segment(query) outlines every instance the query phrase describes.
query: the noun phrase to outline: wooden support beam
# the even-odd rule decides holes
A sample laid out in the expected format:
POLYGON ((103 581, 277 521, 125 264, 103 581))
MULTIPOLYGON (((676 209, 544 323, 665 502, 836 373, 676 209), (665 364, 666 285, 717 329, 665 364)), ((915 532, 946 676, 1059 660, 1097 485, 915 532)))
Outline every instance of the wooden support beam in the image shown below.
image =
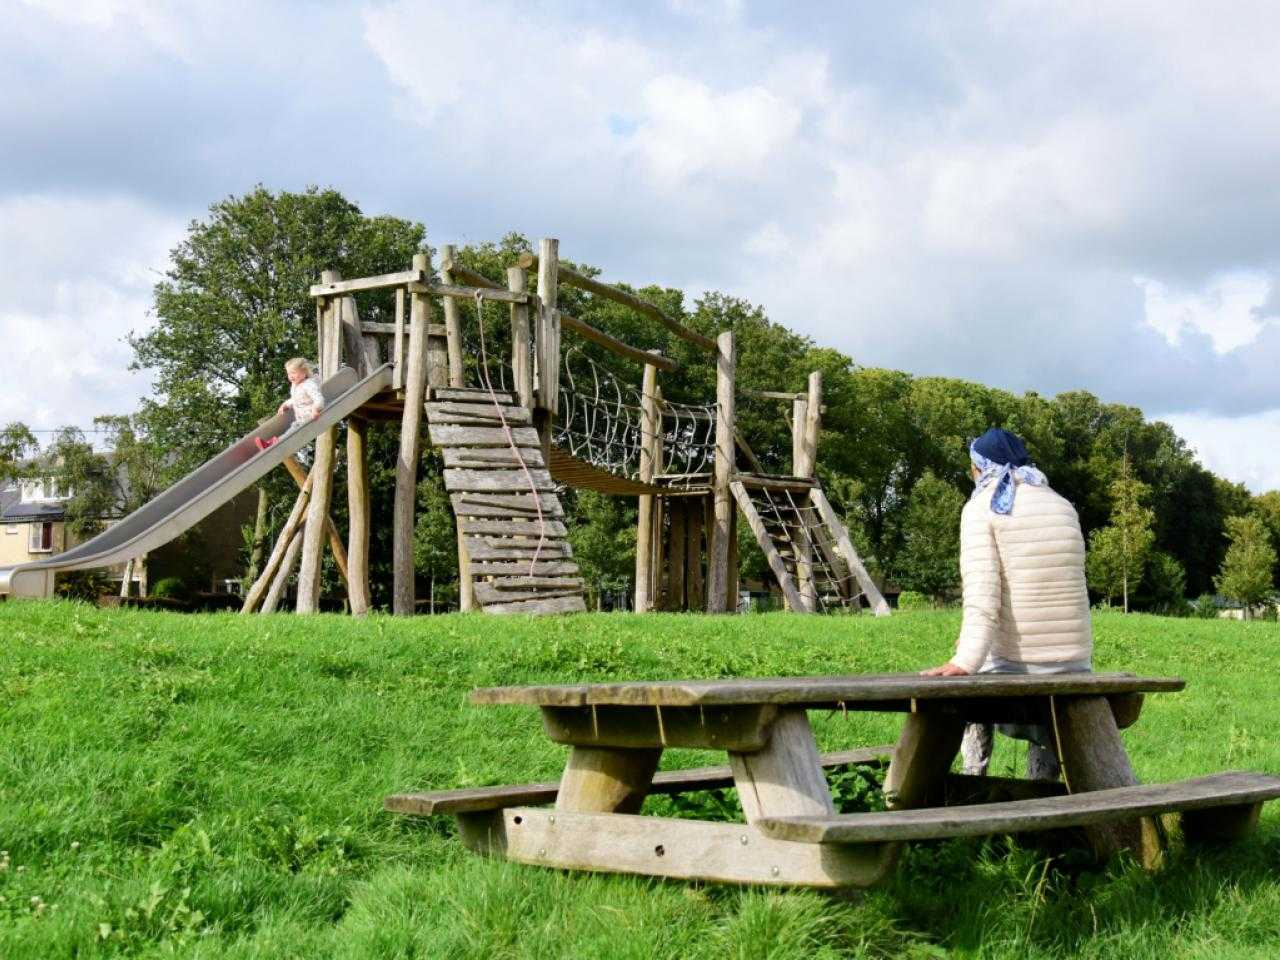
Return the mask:
POLYGON ((296 528, 288 540, 282 561, 268 589, 261 606, 261 612, 267 614, 275 612, 287 588, 288 582, 297 568, 304 541, 304 532, 302 528, 296 528))
POLYGON ((670 525, 667 608, 674 611, 682 611, 688 609, 686 579, 687 529, 688 505, 679 501, 668 504, 671 518, 670 525))
MULTIPOLYGON (((449 386, 460 387, 464 386, 463 355, 460 309, 456 299, 452 297, 443 297, 444 325, 446 329, 448 373, 449 386)), ((447 265, 453 261, 456 249, 451 245, 445 245, 442 249, 443 260, 440 274, 442 282, 446 285, 453 286, 454 278, 447 265)))
MULTIPOLYGON (((649 612, 653 606, 659 572, 654 569, 654 554, 653 547, 656 498, 653 494, 641 494, 638 499, 638 515, 634 606, 637 612, 649 612)), ((655 442, 659 429, 659 417, 657 405, 657 368, 649 363, 644 368, 641 399, 641 428, 639 481, 648 485, 656 472, 654 458, 655 442)))
MULTIPOLYGON (((560 267, 559 272, 562 282, 629 307, 637 312, 658 322, 676 336, 710 353, 717 350, 716 340, 691 330, 667 316, 655 305, 629 292, 586 276, 568 268, 560 267)), ((539 266, 539 257, 529 254, 522 254, 517 263, 527 269, 539 266)))
POLYGON ((395 290, 395 311, 394 336, 392 356, 393 368, 392 389, 398 392, 404 389, 406 333, 406 291, 402 288, 395 290))
POLYGON ((347 452, 349 525, 348 568, 347 580, 351 614, 358 616, 366 615, 371 607, 369 576, 369 555, 371 524, 371 507, 367 457, 368 421, 361 417, 351 416, 347 422, 347 452))
POLYGON ((413 270, 342 281, 336 271, 331 271, 333 277, 327 280, 322 273, 321 283, 310 286, 309 295, 314 298, 329 297, 363 291, 383 289, 394 287, 403 287, 410 283, 426 283, 428 275, 420 271, 413 270))
POLYGON ((246 594, 240 613, 252 613, 258 608, 271 585, 283 560, 292 537, 305 518, 307 504, 310 497, 311 485, 309 477, 306 478, 293 507, 261 572, 246 594))
POLYGON ((685 527, 685 542, 684 546, 686 553, 684 564, 686 583, 687 608, 692 611, 702 611, 706 602, 703 557, 703 537, 705 528, 706 508, 706 497, 689 501, 685 527))
POLYGON ((845 562, 852 572, 875 615, 880 616, 889 615, 890 609, 882 594, 870 576, 853 545, 846 529, 820 487, 814 487, 809 493, 810 500, 818 510, 823 521, 830 531, 845 562))
POLYGON ((462 265, 456 258, 455 246, 449 245, 442 248, 443 252, 441 267, 442 278, 446 273, 454 277, 452 282, 459 281, 474 287, 490 290, 502 290, 501 285, 489 279, 482 274, 462 265))
POLYGON ((536 406, 553 417, 557 411, 560 374, 560 324, 557 310, 559 270, 558 259, 558 240, 547 238, 541 241, 541 254, 538 264, 538 295, 540 306, 535 325, 535 369, 537 381, 536 406))
MULTIPOLYGON (((533 357, 528 304, 512 304, 510 308, 512 355, 513 385, 519 405, 526 410, 532 411, 534 404, 534 386, 533 357)), ((527 277, 524 269, 517 267, 507 269, 507 288, 514 293, 525 293, 527 289, 527 277)))
MULTIPOLYGON (((303 614, 319 612, 323 553, 331 525, 329 514, 333 487, 336 439, 336 427, 330 427, 317 437, 312 468, 312 489, 302 541, 296 605, 297 612, 303 614)), ((329 298, 322 312, 320 366, 320 380, 325 380, 337 373, 340 363, 341 325, 340 298, 329 298)), ((335 271, 326 271, 322 276, 322 283, 332 283, 340 279, 335 271)))
MULTIPOLYGON (((330 516, 325 517, 325 532, 328 543, 333 553, 336 565, 344 584, 349 588, 349 567, 347 551, 340 534, 330 516)), ((282 463, 301 491, 309 476, 308 472, 295 457, 289 456, 282 463)))
POLYGON ((337 298, 343 342, 350 364, 362 380, 382 365, 377 343, 370 331, 366 332, 360 320, 357 305, 353 296, 345 296, 337 298))
MULTIPOLYGON (((382 335, 395 335, 398 330, 403 333, 403 327, 395 323, 388 323, 368 321, 361 323, 361 329, 365 334, 382 335)), ((429 324, 427 328, 428 336, 447 338, 448 330, 445 324, 429 324)), ((399 298, 403 298, 404 291, 397 291, 399 298)))
MULTIPOLYGON (((402 616, 413 615, 415 607, 415 575, 413 549, 417 471, 420 452, 420 434, 427 383, 427 364, 428 340, 426 328, 430 320, 430 300, 424 293, 412 293, 404 383, 405 398, 396 471, 396 484, 393 507, 393 613, 402 616)), ((416 254, 413 263, 414 270, 429 272, 430 264, 428 254, 416 254)))
POLYGON ((651 364, 664 371, 671 372, 679 369, 679 363, 654 351, 646 351, 628 344, 562 311, 559 316, 562 328, 569 329, 590 341, 617 355, 641 364, 651 364))
POLYGON ((740 482, 734 480, 731 484, 731 490, 739 508, 748 522, 783 593, 785 599, 790 608, 796 610, 803 610, 803 604, 784 562, 774 546, 770 535, 745 489, 740 482))
POLYGON ((730 484, 734 473, 736 445, 735 441, 736 411, 735 400, 736 346, 733 331, 724 331, 718 336, 716 372, 717 394, 716 453, 713 486, 714 510, 714 527, 709 537, 711 552, 708 558, 708 585, 707 610, 712 613, 725 612, 729 577, 729 541, 733 500, 730 484))
POLYGON ((518 295, 500 288, 463 286, 448 284, 410 284, 406 286, 410 293, 419 292, 447 298, 463 299, 473 303, 477 293, 482 293, 485 299, 509 303, 530 303, 529 295, 518 295))

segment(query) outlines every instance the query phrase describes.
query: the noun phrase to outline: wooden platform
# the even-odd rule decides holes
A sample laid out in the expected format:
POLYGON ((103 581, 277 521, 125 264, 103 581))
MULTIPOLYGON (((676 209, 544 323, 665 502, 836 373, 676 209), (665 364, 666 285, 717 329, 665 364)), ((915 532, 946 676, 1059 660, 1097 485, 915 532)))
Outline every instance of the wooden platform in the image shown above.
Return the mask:
POLYGON ((470 563, 476 601, 486 613, 559 613, 584 611, 583 583, 569 543, 561 504, 528 410, 517 405, 510 393, 438 387, 426 405, 430 441, 441 448, 445 465, 444 480, 458 524, 460 544, 470 563))

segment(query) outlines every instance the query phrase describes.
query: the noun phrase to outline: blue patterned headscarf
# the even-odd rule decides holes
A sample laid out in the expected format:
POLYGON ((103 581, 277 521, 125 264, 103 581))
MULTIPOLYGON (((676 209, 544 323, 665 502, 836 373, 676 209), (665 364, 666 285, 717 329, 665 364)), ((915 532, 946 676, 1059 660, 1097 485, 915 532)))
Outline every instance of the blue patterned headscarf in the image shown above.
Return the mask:
POLYGON ((970 459, 981 474, 975 482, 974 497, 994 482, 996 487, 991 499, 992 512, 1008 515, 1012 509, 1018 483, 1027 483, 1036 486, 1045 485, 1048 478, 1032 464, 1025 446, 1017 436, 1001 428, 992 428, 970 444, 970 459))

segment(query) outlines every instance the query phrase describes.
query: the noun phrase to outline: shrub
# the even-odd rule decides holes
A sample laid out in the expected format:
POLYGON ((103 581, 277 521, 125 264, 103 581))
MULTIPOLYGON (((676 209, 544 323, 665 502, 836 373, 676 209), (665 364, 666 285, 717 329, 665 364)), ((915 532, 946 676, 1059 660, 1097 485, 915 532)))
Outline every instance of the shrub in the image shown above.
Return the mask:
POLYGON ((1216 617, 1218 612, 1218 608, 1213 595, 1209 594, 1203 594, 1191 603, 1192 616, 1205 619, 1212 619, 1216 617))
POLYGON ((929 599, 922 593, 910 590, 905 590, 900 593, 898 599, 898 609, 904 611, 928 609, 931 605, 929 599))
POLYGON ((185 582, 179 577, 165 577, 157 582, 150 591, 150 595, 155 598, 185 600, 189 594, 189 590, 185 582))
POLYGON ((100 594, 109 592, 111 584, 105 572, 101 570, 84 570, 57 574, 55 581, 55 594, 61 598, 89 601, 95 601, 100 594))

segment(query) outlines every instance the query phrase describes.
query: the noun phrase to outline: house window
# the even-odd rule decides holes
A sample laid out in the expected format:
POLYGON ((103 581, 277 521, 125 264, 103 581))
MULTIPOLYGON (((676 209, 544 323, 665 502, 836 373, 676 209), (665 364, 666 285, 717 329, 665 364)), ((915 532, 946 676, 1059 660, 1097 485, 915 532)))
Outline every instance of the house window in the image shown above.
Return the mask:
POLYGON ((7 524, 5 527, 5 531, 6 535, 15 535, 19 533, 19 524, 7 524))
POLYGON ((53 552, 53 523, 49 521, 31 523, 30 528, 29 553, 35 553, 53 552))

